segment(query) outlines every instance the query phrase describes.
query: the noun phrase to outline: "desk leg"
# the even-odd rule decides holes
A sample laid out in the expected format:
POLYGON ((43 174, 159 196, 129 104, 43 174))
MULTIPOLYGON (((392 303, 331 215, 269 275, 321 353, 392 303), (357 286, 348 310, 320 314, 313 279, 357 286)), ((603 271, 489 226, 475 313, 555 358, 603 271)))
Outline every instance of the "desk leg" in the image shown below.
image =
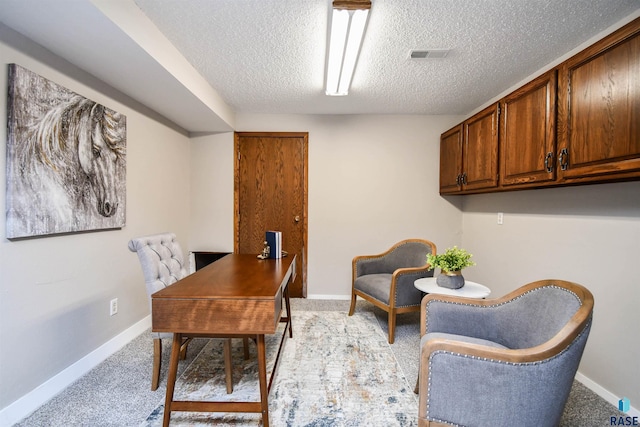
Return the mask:
POLYGON ((289 286, 287 285, 284 290, 285 302, 286 309, 287 311, 287 315, 289 322, 288 328, 289 330, 289 337, 293 339, 292 326, 292 315, 290 301, 289 286))
POLYGON ((266 365, 266 353, 265 338, 264 334, 257 335, 257 346, 258 356, 259 380, 261 403, 263 426, 265 427, 269 427, 268 397, 268 393, 266 365))
POLYGON ((168 427, 171 416, 171 404, 173 400, 173 397, 177 375, 177 371, 182 341, 182 334, 176 332, 173 337, 172 349, 171 353, 168 377, 167 381, 166 394, 163 422, 163 427, 168 427))

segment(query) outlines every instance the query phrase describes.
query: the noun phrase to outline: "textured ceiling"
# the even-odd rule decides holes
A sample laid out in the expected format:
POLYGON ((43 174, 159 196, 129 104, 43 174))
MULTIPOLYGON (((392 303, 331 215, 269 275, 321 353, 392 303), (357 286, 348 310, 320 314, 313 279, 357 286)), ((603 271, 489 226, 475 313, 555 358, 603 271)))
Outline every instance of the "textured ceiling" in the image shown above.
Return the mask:
POLYGON ((640 7, 639 0, 372 0, 370 19, 352 86, 348 98, 325 97, 323 88, 329 0, 134 0, 143 11, 234 109, 247 112, 312 113, 390 113, 465 114, 579 45, 640 7), (452 49, 445 59, 409 60, 410 49, 452 49))
MULTIPOLYGON (((233 112, 262 113, 357 114, 467 114, 558 59, 611 26, 640 15, 640 0, 372 0, 370 18, 350 93, 345 97, 326 97, 323 89, 327 30, 331 0, 0 0, 0 22, 192 132, 233 130, 233 112), (412 60, 408 56, 413 49, 451 49, 447 58, 412 60)), ((0 34, 6 41, 7 33, 0 27, 0 34)))

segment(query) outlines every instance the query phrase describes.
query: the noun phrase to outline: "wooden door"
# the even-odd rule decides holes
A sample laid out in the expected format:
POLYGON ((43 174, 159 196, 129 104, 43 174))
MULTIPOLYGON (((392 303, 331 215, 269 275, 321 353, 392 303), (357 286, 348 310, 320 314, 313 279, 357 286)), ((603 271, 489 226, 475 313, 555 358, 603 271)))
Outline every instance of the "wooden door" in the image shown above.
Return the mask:
POLYGON ((606 38, 581 52, 563 63, 559 74, 559 118, 562 122, 559 147, 559 174, 562 181, 599 181, 606 179, 640 177, 640 19, 637 19, 606 38))
POLYGON ((308 180, 307 176, 308 164, 308 133, 268 133, 240 132, 235 134, 235 187, 234 191, 235 203, 235 253, 244 253, 259 254, 263 249, 266 230, 282 231, 282 249, 292 256, 297 255, 296 278, 290 286, 291 297, 306 297, 307 199, 308 180))
POLYGON ((502 101, 500 140, 500 181, 502 186, 525 186, 530 183, 537 186, 545 182, 553 182, 556 176, 555 171, 556 135, 555 129, 556 107, 556 70, 552 70, 527 84, 506 97, 502 101))
POLYGON ((499 107, 498 102, 473 116, 464 122, 463 170, 463 191, 497 187, 498 183, 498 125, 499 107))
POLYGON ((450 194, 459 192, 461 188, 462 162, 462 136, 463 134, 462 125, 459 125, 442 134, 440 144, 440 171, 439 176, 440 194, 450 194))

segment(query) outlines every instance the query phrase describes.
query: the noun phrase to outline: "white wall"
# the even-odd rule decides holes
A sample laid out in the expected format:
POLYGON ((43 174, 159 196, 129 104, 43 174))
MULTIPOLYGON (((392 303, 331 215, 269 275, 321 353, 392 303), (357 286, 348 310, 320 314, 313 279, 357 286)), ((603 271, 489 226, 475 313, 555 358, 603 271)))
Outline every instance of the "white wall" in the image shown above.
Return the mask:
POLYGON ((191 139, 191 161, 190 165, 192 194, 191 207, 190 251, 207 251, 234 252, 234 238, 233 234, 234 224, 233 218, 234 210, 234 133, 224 133, 214 135, 195 137, 191 139))
MULTIPOLYGON (((430 239, 442 248, 461 242, 461 223, 460 200, 447 201, 438 195, 439 135, 458 121, 460 117, 395 116, 391 115, 367 116, 239 115, 235 118, 239 131, 309 131, 308 284, 308 297, 346 298, 350 295, 351 260, 356 255, 382 252, 399 240, 415 237, 430 239)), ((193 147, 192 177, 201 183, 194 183, 192 243, 195 248, 233 249, 233 138, 229 134, 197 138, 193 147)))
MULTIPOLYGON (((144 108, 3 26, 0 26, 0 59, 3 65, 0 75, 1 99, 5 100, 7 95, 7 63, 17 63, 57 83, 126 115, 127 119, 127 197, 126 226, 121 230, 97 232, 14 241, 5 239, 5 173, 0 174, 0 232, 0 385, 0 410, 43 384, 149 314, 148 301, 137 256, 126 248, 130 237, 170 230, 176 232, 185 245, 188 237, 190 209, 189 140, 185 135, 140 113, 144 108), (118 297, 119 314, 109 317, 109 300, 118 297)), ((0 145, 0 170, 5 170, 5 142, 0 145)), ((0 104, 0 117, 7 118, 6 104, 3 100, 0 104)), ((6 141, 6 125, 0 127, 0 141, 6 141)))
POLYGON ((463 213, 463 246, 473 253, 477 266, 465 270, 465 277, 492 287, 493 296, 500 296, 529 282, 547 278, 564 279, 582 284, 593 293, 595 302, 593 327, 578 371, 611 395, 609 400, 615 402, 622 397, 628 397, 635 408, 640 400, 640 349, 638 312, 640 308, 640 280, 637 272, 640 259, 640 182, 630 182, 480 195, 464 196, 463 213), (504 212, 504 225, 497 225, 497 212, 504 212))

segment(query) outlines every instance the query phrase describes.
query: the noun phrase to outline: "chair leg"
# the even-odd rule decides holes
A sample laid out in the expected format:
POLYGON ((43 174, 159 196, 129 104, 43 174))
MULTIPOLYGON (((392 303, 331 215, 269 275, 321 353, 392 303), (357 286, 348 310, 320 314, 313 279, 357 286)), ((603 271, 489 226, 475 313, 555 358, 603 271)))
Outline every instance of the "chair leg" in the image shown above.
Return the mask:
POLYGON ((355 313, 354 312, 356 304, 356 300, 357 296, 356 296, 355 292, 352 291, 351 303, 348 315, 351 316, 355 313))
POLYGON ((231 340, 232 339, 228 338, 224 340, 224 347, 223 351, 224 355, 225 370, 226 384, 227 393, 230 394, 233 392, 232 362, 232 355, 231 340))
POLYGON ((187 338, 182 342, 180 349, 180 354, 179 359, 181 360, 185 360, 188 346, 192 339, 191 337, 187 338))
POLYGON ((389 341, 388 339, 389 344, 394 344, 395 334, 396 317, 396 313, 395 309, 390 308, 388 314, 388 327, 389 341))
POLYGON ((158 388, 159 383, 160 371, 162 355, 162 348, 161 339, 155 338, 153 343, 154 347, 153 361, 151 390, 154 391, 158 388))
POLYGON ((244 355, 244 360, 249 360, 250 356, 249 349, 249 339, 248 337, 244 337, 243 339, 244 355))

